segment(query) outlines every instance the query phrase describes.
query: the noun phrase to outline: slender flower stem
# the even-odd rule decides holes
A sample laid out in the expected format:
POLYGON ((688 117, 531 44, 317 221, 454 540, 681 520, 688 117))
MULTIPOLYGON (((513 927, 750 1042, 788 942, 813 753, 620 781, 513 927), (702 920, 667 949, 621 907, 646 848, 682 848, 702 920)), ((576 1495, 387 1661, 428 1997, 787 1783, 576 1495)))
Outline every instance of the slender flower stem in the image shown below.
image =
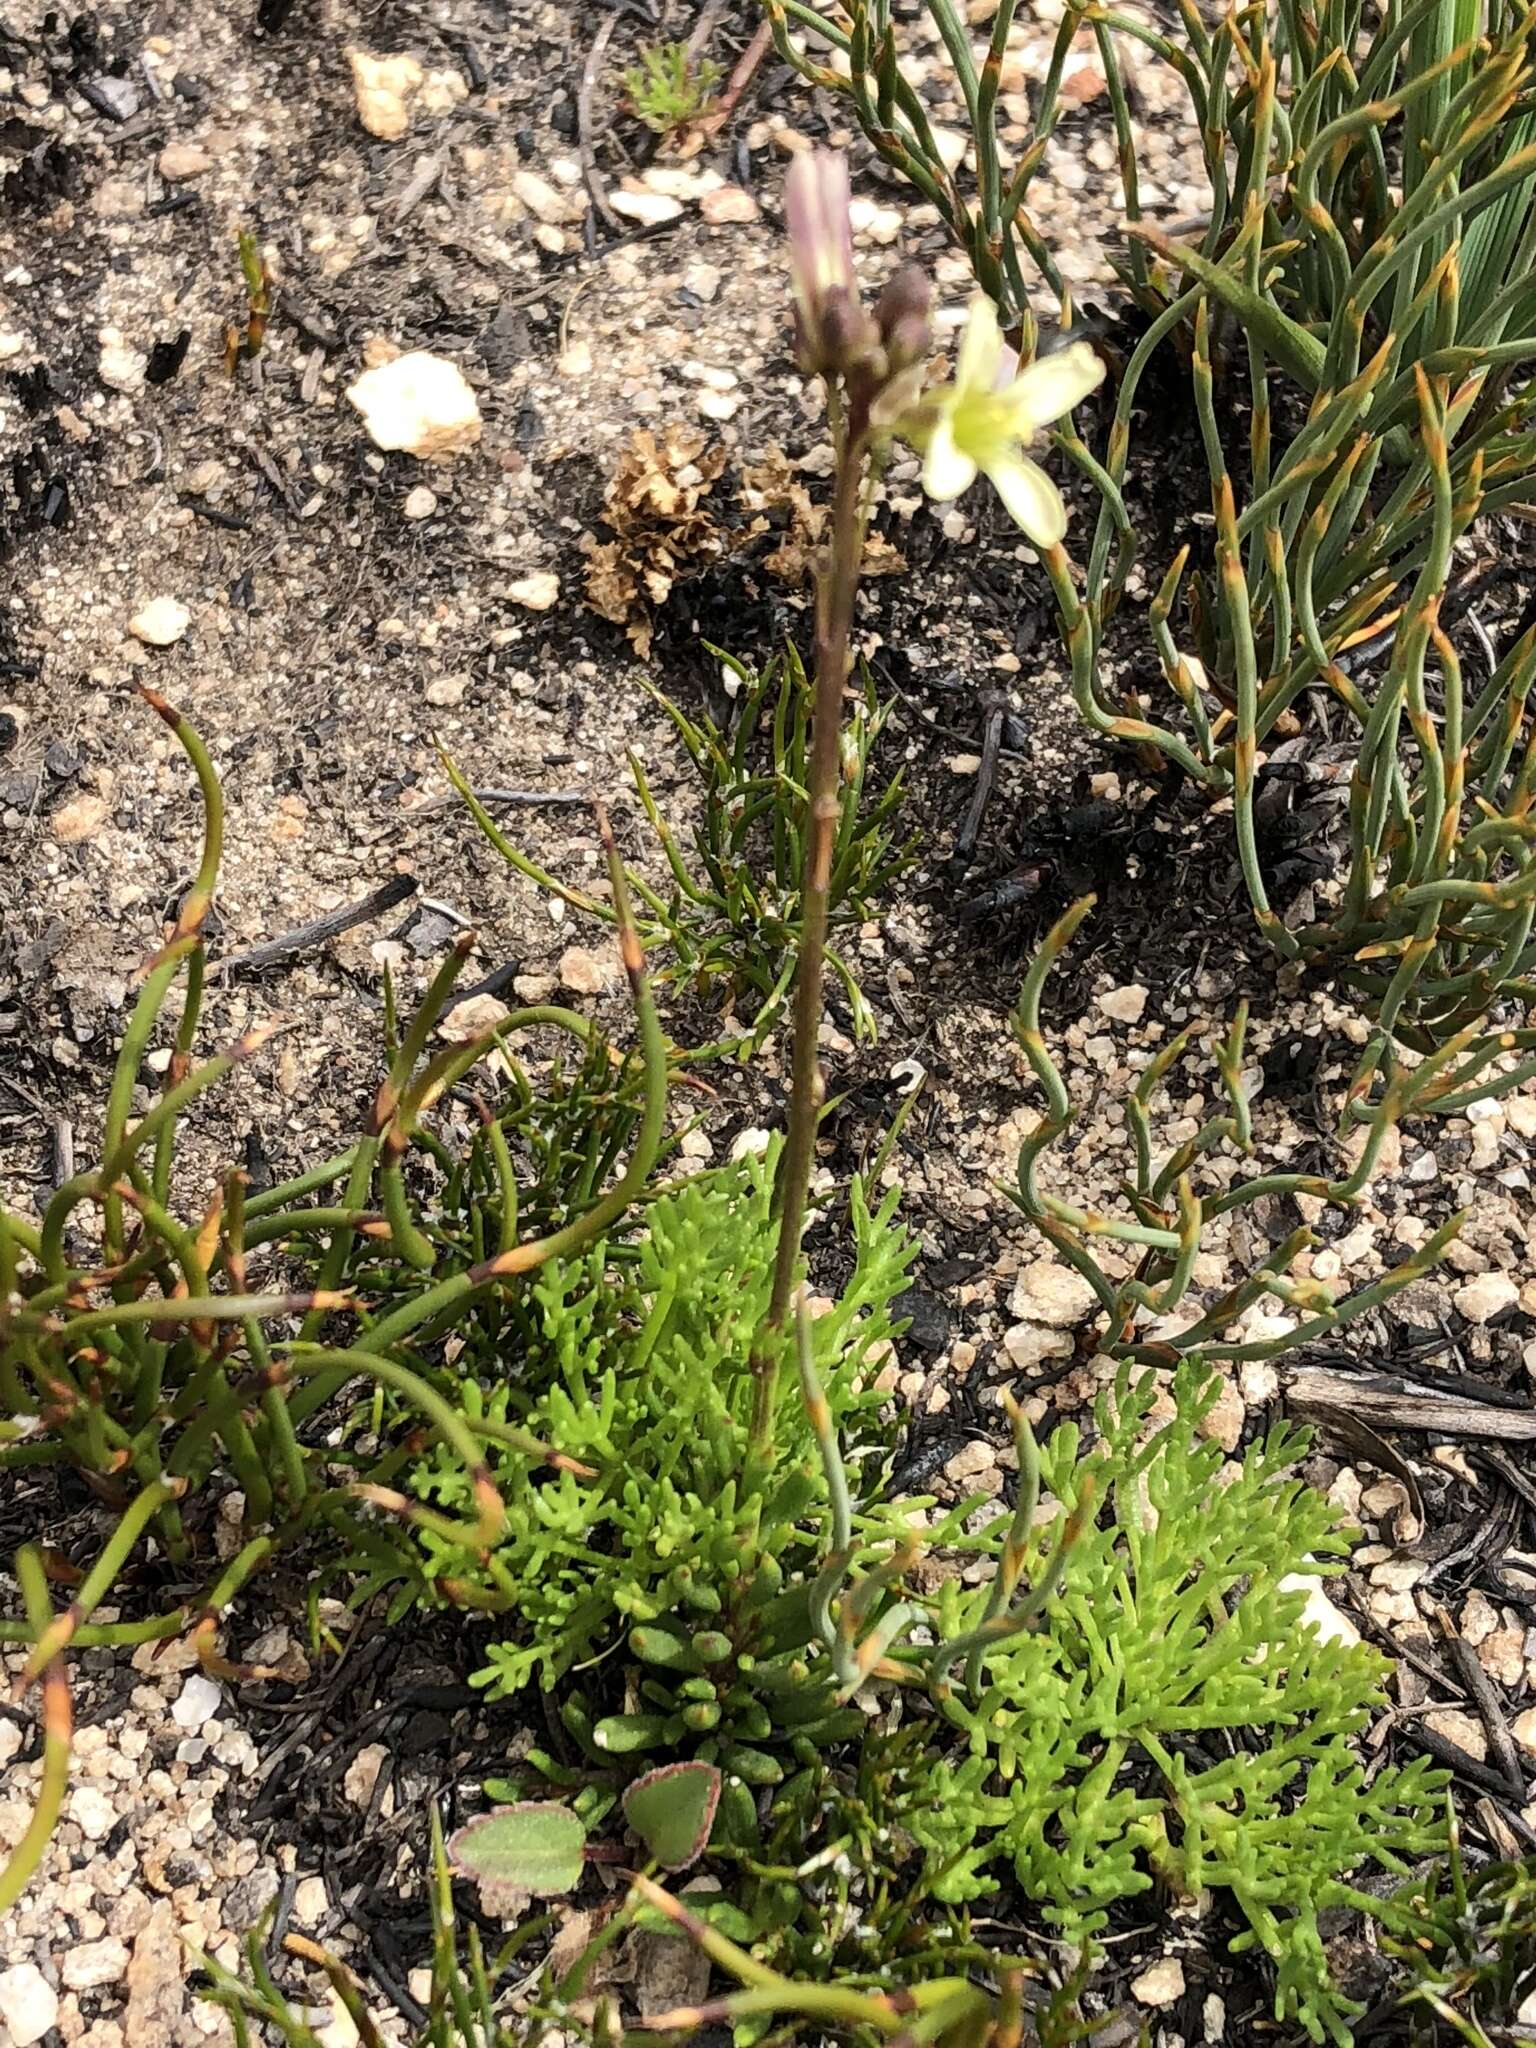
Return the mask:
POLYGON ((864 528, 862 492, 866 450, 866 422, 861 409, 850 408, 840 440, 833 505, 829 556, 818 589, 815 686, 807 799, 807 831, 793 1015, 791 1085, 788 1126, 778 1185, 779 1231, 771 1304, 752 1359, 755 1385, 750 1445, 753 1454, 764 1455, 771 1439, 780 1347, 793 1292, 814 1160, 815 1137, 826 1090, 817 1052, 822 1014, 831 869, 840 811, 840 742, 843 698, 864 528))

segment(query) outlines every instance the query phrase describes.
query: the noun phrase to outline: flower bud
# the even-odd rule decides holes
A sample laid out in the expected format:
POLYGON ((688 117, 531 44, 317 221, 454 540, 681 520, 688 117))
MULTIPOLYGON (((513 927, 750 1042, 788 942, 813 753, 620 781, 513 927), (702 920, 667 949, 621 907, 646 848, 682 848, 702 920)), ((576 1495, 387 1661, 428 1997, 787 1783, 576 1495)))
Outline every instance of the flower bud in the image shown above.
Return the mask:
POLYGON ((891 372, 896 374, 925 358, 931 341, 929 315, 931 295, 930 281, 917 263, 905 263, 889 280, 876 304, 874 317, 891 372))
POLYGON ((826 293, 822 308, 819 368, 851 369, 868 357, 879 344, 874 326, 856 294, 841 287, 833 287, 826 293))
POLYGON ((862 314, 853 262, 849 180, 846 158, 832 152, 817 150, 793 158, 785 180, 784 205, 795 304, 797 351, 802 367, 813 374, 841 368, 862 314))

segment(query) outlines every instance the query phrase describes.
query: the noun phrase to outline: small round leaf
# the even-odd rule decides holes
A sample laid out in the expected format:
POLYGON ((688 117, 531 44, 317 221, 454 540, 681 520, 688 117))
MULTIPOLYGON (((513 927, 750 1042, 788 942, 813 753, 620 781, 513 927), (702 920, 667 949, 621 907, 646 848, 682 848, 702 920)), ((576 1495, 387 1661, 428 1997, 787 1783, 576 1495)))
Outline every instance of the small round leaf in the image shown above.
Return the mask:
POLYGON ((468 1823, 453 1836, 448 1855, 458 1873, 483 1882, 508 1885, 529 1893, 550 1896, 572 1891, 581 1877, 586 1827, 571 1809, 554 1802, 525 1802, 497 1809, 468 1823))
POLYGON ((638 1778, 626 1790, 622 1804, 627 1822, 664 1869, 679 1871, 696 1861, 708 1843, 721 1793, 722 1773, 712 1764, 696 1761, 667 1764, 638 1778))

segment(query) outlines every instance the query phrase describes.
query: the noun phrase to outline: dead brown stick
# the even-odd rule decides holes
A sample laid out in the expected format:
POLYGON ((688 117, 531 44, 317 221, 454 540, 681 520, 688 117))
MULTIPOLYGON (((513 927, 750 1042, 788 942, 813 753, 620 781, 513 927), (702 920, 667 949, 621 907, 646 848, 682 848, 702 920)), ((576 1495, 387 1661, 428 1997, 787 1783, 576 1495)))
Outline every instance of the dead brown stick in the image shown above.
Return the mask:
POLYGON ((1501 1772, 1475 1758, 1453 1741, 1415 1720, 1403 1719, 1395 1729, 1409 1744, 1425 1751, 1466 1782, 1496 1797, 1509 1798, 1510 1788, 1501 1772))
POLYGON ((713 139, 727 123, 768 48, 771 40, 770 22, 765 18, 759 25, 751 40, 733 68, 725 87, 708 112, 690 125, 703 143, 713 139))
POLYGON ((690 68, 706 49, 724 10, 724 0, 707 0, 686 42, 685 55, 690 68))
MULTIPOLYGON (((502 788, 483 788, 472 791, 476 801, 487 807, 500 804, 531 807, 560 807, 585 804, 591 800, 585 792, 567 790, 537 791, 502 788)), ((416 816, 460 804, 461 800, 456 792, 448 792, 432 798, 416 807, 416 816)))
POLYGON ((1475 1704, 1487 1735, 1490 1759, 1505 1776, 1509 1793, 1518 1807, 1525 1802, 1525 1773, 1505 1718, 1505 1711, 1472 1645, 1464 1640, 1450 1614, 1443 1608, 1435 1609, 1435 1618, 1460 1682, 1475 1704))
POLYGON ((415 894, 418 886, 414 876, 394 875, 360 903, 338 909, 275 938, 213 962, 209 976, 221 979, 239 971, 254 971, 283 962, 372 919, 415 894))
POLYGON ((1395 1428, 1417 1433, 1499 1441, 1536 1442, 1536 1408, 1476 1401, 1430 1388, 1396 1375, 1357 1375, 1338 1373, 1322 1367, 1303 1367, 1286 1376, 1287 1405, 1298 1418, 1326 1425, 1336 1416, 1361 1418, 1376 1428, 1395 1428))
POLYGON ((995 780, 1003 726, 1007 710, 1007 700, 999 693, 982 703, 986 714, 981 755, 973 797, 953 850, 952 863, 961 876, 969 870, 995 780))

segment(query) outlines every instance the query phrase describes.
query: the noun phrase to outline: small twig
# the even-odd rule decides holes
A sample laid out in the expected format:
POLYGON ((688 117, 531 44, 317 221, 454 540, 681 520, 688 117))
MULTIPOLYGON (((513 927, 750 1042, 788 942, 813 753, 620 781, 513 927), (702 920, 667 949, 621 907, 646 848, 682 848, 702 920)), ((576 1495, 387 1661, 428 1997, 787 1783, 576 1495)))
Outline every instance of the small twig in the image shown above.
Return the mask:
POLYGON ((1385 1374, 1358 1375, 1333 1373, 1321 1368, 1299 1367, 1287 1373, 1286 1396, 1290 1411, 1301 1419, 1328 1424, 1336 1412, 1362 1417, 1375 1426, 1424 1434, 1510 1441, 1536 1441, 1536 1410, 1506 1402, 1496 1406, 1434 1391, 1405 1377, 1385 1374))
POLYGON ((1435 1617, 1450 1657, 1461 1683, 1476 1706, 1486 1732, 1491 1760, 1503 1773, 1509 1791, 1517 1806, 1525 1803, 1525 1775, 1499 1699, 1472 1646, 1463 1639, 1449 1613, 1438 1607, 1435 1617))
POLYGON ((585 59, 579 84, 577 100, 578 148, 583 179, 592 204, 607 226, 617 233, 624 233, 624 223, 612 208, 596 166, 592 130, 592 103, 604 55, 618 18, 616 10, 604 17, 585 59))
POLYGON ((951 866, 957 881, 968 871, 978 842, 985 813, 995 781, 1003 727, 1008 708, 1006 699, 998 695, 988 705, 981 757, 972 800, 951 856, 951 866))
POLYGON ((300 300, 296 299, 289 290, 285 289, 276 296, 276 309, 284 315, 301 334, 326 351, 333 351, 342 345, 342 337, 300 300))
POLYGON ((20 1100, 28 1104, 40 1117, 51 1123, 55 1120, 55 1114, 39 1097, 23 1084, 8 1074, 0 1073, 0 1086, 10 1091, 20 1100))
POLYGON ((522 959, 513 959, 494 969, 479 981, 455 993, 444 1006, 443 1013, 445 1017, 461 1005, 477 997, 489 995, 496 996, 515 979, 522 970, 522 959))
POLYGON ((205 500, 194 495, 183 495, 179 502, 196 516, 222 529, 240 532, 250 532, 250 526, 246 519, 213 506, 205 500))
POLYGON ((1486 627, 1476 612, 1469 611, 1467 615, 1467 624, 1478 644, 1491 677, 1498 669, 1498 656, 1486 627))
POLYGON ((1454 1742, 1432 1729, 1414 1722, 1401 1721, 1395 1731, 1414 1746, 1424 1750, 1466 1782, 1496 1797, 1509 1798, 1509 1788, 1503 1773, 1476 1759, 1454 1742))
POLYGON ((712 140, 726 124, 769 47, 771 39, 771 22, 765 18, 759 25, 753 37, 734 66, 726 85, 709 110, 690 125, 705 142, 712 140))
MULTIPOLYGON (((444 898, 421 896, 416 906, 418 911, 431 911, 446 919, 460 930, 471 930, 475 921, 444 898)), ((407 919, 407 925, 415 920, 407 919)))
MULTIPOLYGON (((491 788, 472 791, 474 800, 486 806, 497 804, 530 807, 561 807, 585 804, 590 800, 584 792, 564 790, 543 791, 491 788)), ((460 804, 458 792, 450 792, 429 799, 416 807, 416 816, 460 804)))
POLYGON ((212 977, 225 978, 236 971, 254 971, 282 962, 368 921, 416 893, 417 884, 414 876, 395 875, 360 903, 334 911, 278 937, 215 961, 209 970, 212 977))
POLYGON ((685 45, 685 58, 690 69, 699 56, 705 51, 724 10, 724 0, 707 0, 685 45))
POLYGON ((53 1150, 53 1176, 55 1189, 61 1187, 73 1178, 75 1173, 75 1155, 72 1123, 67 1117, 60 1116, 54 1121, 52 1130, 53 1150))
POLYGON ((1502 1860, 1511 1861, 1519 1857, 1522 1849, 1536 1849, 1536 1834, 1518 1813, 1507 1814, 1498 1807, 1491 1795, 1485 1795, 1475 1802, 1474 1810, 1478 1821, 1493 1848, 1495 1855, 1502 1860))
POLYGON ((392 215, 393 223, 398 227, 421 202, 429 195, 440 179, 444 168, 444 157, 440 154, 430 154, 423 158, 397 200, 392 215))
POLYGON ((578 281, 567 299, 561 317, 558 335, 557 352, 559 358, 563 358, 567 351, 570 324, 573 311, 579 299, 596 279, 597 273, 592 271, 578 281))

